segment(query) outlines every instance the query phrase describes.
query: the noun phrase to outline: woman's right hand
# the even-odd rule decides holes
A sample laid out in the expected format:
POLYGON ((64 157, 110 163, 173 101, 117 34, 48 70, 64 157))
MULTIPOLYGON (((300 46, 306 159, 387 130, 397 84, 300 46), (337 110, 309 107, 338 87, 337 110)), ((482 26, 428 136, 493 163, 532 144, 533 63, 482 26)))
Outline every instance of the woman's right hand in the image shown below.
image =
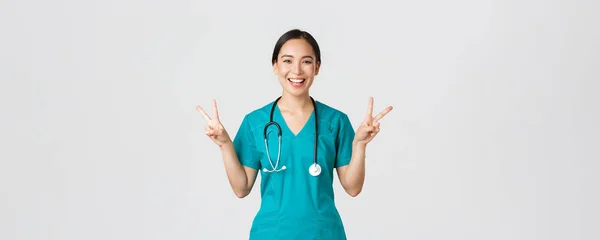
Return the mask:
POLYGON ((205 127, 205 134, 216 144, 220 147, 223 147, 224 145, 232 142, 227 132, 221 123, 219 119, 217 107, 215 99, 212 101, 213 109, 213 118, 209 117, 207 113, 199 106, 196 106, 196 108, 203 116, 207 122, 207 124, 205 127))

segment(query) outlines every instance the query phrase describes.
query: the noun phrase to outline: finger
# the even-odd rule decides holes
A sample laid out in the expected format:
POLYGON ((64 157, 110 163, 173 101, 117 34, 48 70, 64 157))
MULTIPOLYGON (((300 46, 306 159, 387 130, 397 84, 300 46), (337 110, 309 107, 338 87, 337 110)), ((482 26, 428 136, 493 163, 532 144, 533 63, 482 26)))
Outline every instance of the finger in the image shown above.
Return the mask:
POLYGON ((376 122, 383 118, 386 114, 390 112, 393 108, 392 106, 389 106, 386 108, 374 118, 375 123, 376 122))
POLYGON ((369 119, 365 119, 359 126, 360 127, 364 127, 371 126, 371 121, 369 119))
POLYGON ((212 130, 206 130, 205 134, 208 136, 213 137, 211 136, 215 136, 215 132, 212 130))
POLYGON ((367 139, 367 142, 371 142, 375 137, 377 134, 378 133, 373 133, 369 134, 369 135, 367 139))
POLYGON ((366 126, 365 128, 364 126, 364 131, 369 133, 373 132, 376 128, 375 126, 366 126))
POLYGON ((213 108, 213 115, 215 119, 219 119, 217 107, 216 100, 212 100, 213 108))
POLYGON ((197 107, 196 105, 196 109, 202 114, 204 118, 207 122, 211 120, 211 119, 203 109, 198 105, 197 107))
POLYGON ((371 135, 371 139, 375 137, 380 131, 380 128, 378 127, 374 129, 374 131, 369 135, 371 135))
POLYGON ((369 97, 369 102, 368 109, 366 115, 367 118, 371 118, 372 117, 373 109, 373 97, 369 97))

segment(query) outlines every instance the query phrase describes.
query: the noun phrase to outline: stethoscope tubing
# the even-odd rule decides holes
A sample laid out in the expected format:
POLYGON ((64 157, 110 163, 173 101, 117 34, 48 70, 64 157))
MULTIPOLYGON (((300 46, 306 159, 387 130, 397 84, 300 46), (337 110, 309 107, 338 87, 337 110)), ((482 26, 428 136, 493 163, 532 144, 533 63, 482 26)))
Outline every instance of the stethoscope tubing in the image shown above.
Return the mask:
MULTIPOLYGON (((265 144, 267 157, 272 168, 271 170, 264 168, 263 171, 266 172, 278 172, 286 169, 285 164, 281 169, 277 169, 279 163, 281 150, 282 140, 282 131, 281 127, 278 123, 273 121, 273 116, 276 105, 277 107, 277 103, 281 98, 281 96, 274 101, 270 113, 270 118, 269 122, 265 125, 263 133, 265 144), (267 138, 267 131, 269 126, 275 125, 277 129, 278 143, 278 153, 277 160, 274 166, 270 156, 268 143, 267 138)), ((318 119, 316 103, 314 99, 310 97, 313 105, 314 109, 313 109, 315 117, 315 134, 313 152, 313 165, 309 168, 309 172, 314 176, 319 175, 320 171, 320 167, 317 163, 317 158, 318 154, 317 150, 318 142, 318 119)))

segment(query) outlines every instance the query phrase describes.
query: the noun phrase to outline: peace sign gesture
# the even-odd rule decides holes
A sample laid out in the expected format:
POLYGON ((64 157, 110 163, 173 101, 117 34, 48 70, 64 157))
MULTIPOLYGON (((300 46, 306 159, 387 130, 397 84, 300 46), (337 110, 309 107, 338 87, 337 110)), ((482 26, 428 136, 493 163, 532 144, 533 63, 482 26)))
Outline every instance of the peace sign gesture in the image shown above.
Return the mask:
POLYGON ((368 143, 375 137, 380 130, 380 124, 379 120, 381 119, 388 113, 393 109, 392 106, 387 106, 384 110, 374 117, 373 116, 373 97, 370 97, 369 104, 366 116, 364 120, 360 125, 356 132, 354 140, 358 143, 366 145, 368 143))
POLYGON ((214 142, 220 147, 227 143, 232 142, 227 132, 221 123, 219 119, 217 107, 215 99, 212 101, 213 109, 213 118, 209 117, 207 113, 199 106, 196 106, 196 108, 203 116, 207 123, 205 127, 205 134, 214 142))

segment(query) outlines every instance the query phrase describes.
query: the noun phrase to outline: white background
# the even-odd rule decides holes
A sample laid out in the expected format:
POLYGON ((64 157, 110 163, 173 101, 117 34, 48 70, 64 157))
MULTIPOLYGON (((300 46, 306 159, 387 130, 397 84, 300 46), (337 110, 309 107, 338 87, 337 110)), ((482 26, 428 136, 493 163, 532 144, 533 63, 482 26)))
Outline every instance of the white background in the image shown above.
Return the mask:
POLYGON ((237 199, 229 187, 218 148, 203 134, 204 120, 194 107, 199 104, 209 111, 211 98, 218 101, 221 118, 232 137, 245 114, 275 99, 282 92, 269 62, 276 39, 288 29, 300 28, 314 35, 322 47, 323 66, 311 92, 315 98, 347 113, 356 127, 363 118, 369 97, 374 95, 376 112, 391 104, 395 109, 382 120, 382 133, 368 146, 367 175, 364 191, 356 199, 346 195, 335 180, 337 202, 350 239, 600 239, 600 195, 598 190, 600 99, 600 22, 598 1, 467 1, 291 1, 78 1, 2 0, 0 8, 0 240, 163 239, 246 239, 252 219, 259 206, 258 186, 247 198, 237 199))

